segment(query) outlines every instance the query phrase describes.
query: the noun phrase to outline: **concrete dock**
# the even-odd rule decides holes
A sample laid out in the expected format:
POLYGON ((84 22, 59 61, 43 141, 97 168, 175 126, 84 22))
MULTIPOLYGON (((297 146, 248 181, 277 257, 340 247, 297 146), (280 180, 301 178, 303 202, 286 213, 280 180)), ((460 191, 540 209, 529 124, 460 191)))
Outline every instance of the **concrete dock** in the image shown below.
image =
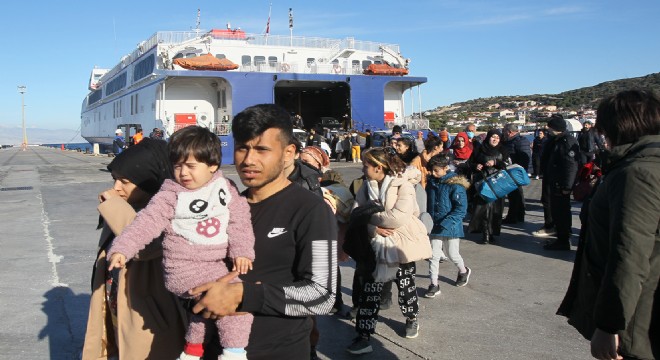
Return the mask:
MULTIPOLYGON (((99 236, 97 204, 97 194, 111 185, 111 176, 105 168, 112 158, 50 148, 29 147, 27 151, 13 148, 0 149, 0 325, 0 359, 78 359, 81 352, 89 305, 91 272, 99 236)), ((540 181, 534 181, 524 189, 527 200, 527 223, 511 226, 505 224, 497 245, 478 245, 479 234, 469 234, 461 244, 461 254, 473 272, 468 285, 462 288, 455 287, 456 267, 447 261, 440 266, 442 294, 433 299, 420 298, 420 336, 412 340, 404 337, 405 320, 396 306, 381 312, 376 334, 372 339, 374 353, 359 358, 390 359, 590 359, 589 343, 555 313, 568 284, 575 252, 548 252, 541 248, 543 240, 532 237, 531 232, 539 228, 543 220, 540 198, 540 181)), ((341 315, 319 316, 321 338, 317 353, 323 359, 353 359, 345 350, 355 335, 353 323, 341 315)), ((348 311, 354 263, 341 263, 343 295, 348 311)), ((332 162, 331 167, 339 171, 347 182, 360 176, 359 164, 332 162)), ((427 262, 418 262, 417 289, 421 297, 429 283, 427 262)), ((573 232, 576 236, 581 225, 577 216, 581 202, 573 204, 573 232)), ((223 166, 222 171, 240 184, 233 166, 223 166)))

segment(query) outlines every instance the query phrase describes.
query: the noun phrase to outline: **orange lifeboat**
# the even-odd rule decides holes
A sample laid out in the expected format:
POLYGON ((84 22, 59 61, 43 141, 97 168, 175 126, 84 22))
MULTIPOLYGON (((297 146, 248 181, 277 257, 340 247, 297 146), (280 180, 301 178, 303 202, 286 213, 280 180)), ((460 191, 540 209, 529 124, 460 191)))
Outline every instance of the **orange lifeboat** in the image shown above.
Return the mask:
POLYGON ((405 68, 399 68, 391 66, 388 64, 370 64, 367 69, 363 70, 363 74, 368 75, 397 75, 399 76, 408 75, 409 71, 405 68))
POLYGON ((185 69, 194 70, 207 70, 222 71, 238 69, 238 65, 225 58, 221 59, 216 58, 212 54, 208 53, 209 54, 202 55, 198 57, 188 58, 179 58, 174 60, 174 64, 178 65, 185 69))
POLYGON ((209 33, 213 38, 220 39, 236 39, 243 40, 247 38, 246 34, 243 30, 237 29, 212 29, 209 33))

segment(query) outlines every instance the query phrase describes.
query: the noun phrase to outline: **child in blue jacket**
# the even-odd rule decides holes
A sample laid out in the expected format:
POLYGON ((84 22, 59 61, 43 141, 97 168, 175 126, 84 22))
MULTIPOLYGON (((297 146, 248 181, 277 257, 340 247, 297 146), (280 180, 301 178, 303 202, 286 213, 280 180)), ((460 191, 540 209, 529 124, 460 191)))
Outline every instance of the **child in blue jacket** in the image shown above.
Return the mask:
POLYGON ((427 169, 430 174, 428 178, 426 187, 427 199, 427 211, 433 219, 433 228, 430 235, 433 254, 430 260, 430 274, 431 282, 424 297, 432 298, 439 294, 438 277, 439 262, 443 256, 443 247, 446 252, 448 258, 458 267, 459 271, 455 285, 461 287, 467 285, 472 270, 464 265, 464 261, 459 252, 459 246, 460 238, 464 236, 463 223, 462 221, 466 214, 467 208, 467 200, 466 189, 471 185, 465 177, 450 171, 448 158, 441 154, 432 157, 427 164, 427 169))

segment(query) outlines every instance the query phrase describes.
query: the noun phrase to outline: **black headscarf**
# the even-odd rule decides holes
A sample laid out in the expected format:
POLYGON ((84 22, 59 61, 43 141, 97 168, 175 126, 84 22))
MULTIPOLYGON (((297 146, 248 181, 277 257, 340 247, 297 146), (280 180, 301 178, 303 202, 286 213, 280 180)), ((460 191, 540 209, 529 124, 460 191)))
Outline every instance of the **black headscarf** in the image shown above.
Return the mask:
POLYGON ((502 154, 504 158, 506 156, 503 146, 502 148, 503 139, 503 135, 499 129, 493 129, 488 131, 486 136, 480 148, 481 152, 488 156, 497 156, 498 154, 502 154), (490 138, 494 135, 498 135, 500 141, 497 146, 493 147, 490 143, 490 138))
POLYGON ((156 193, 166 179, 171 179, 173 174, 172 166, 169 159, 166 141, 147 138, 144 138, 141 142, 128 148, 118 155, 107 167, 111 172, 114 172, 126 178, 142 190, 152 195, 156 193))

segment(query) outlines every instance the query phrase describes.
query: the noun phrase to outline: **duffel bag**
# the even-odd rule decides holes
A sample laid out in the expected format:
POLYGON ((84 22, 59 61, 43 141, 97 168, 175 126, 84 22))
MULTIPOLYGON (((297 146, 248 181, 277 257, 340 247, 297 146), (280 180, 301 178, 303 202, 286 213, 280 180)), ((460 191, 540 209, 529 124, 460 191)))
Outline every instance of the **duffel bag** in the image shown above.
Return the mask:
POLYGON ((530 184, 530 179, 528 174, 526 170, 521 165, 514 164, 507 166, 506 170, 518 186, 525 186, 530 184))
POLYGON ((499 198, 502 198, 518 188, 518 186, 509 173, 505 170, 498 170, 500 171, 487 176, 482 180, 478 181, 475 185, 476 190, 485 202, 489 203, 494 201, 499 198))

